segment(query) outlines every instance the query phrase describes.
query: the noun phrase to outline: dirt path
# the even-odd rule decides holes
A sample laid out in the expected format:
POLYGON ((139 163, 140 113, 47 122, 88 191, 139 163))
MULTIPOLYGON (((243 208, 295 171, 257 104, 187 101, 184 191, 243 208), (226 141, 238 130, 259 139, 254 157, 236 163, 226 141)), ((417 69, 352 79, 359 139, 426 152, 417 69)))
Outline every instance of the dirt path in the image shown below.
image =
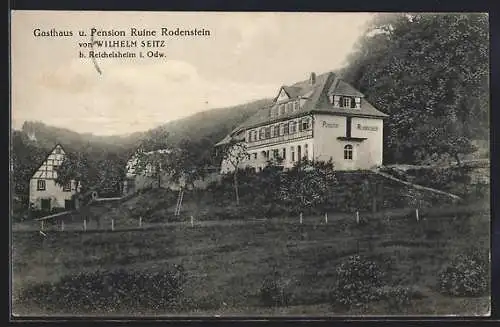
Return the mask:
POLYGON ((447 196, 453 199, 454 200, 462 200, 459 196, 443 191, 423 186, 409 182, 399 179, 389 174, 381 172, 379 169, 374 169, 373 172, 381 176, 403 184, 414 188, 420 190, 431 192, 438 194, 447 196))

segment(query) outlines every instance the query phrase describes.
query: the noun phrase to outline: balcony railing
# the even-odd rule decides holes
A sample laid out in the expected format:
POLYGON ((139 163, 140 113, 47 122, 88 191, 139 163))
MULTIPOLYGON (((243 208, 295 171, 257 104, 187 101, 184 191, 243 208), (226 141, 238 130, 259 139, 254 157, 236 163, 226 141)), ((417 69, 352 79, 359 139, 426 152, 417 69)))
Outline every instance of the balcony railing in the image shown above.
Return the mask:
POLYGON ((312 129, 311 129, 303 131, 297 132, 291 134, 268 138, 266 139, 249 142, 247 142, 247 144, 248 148, 252 148, 279 143, 286 142, 298 139, 309 138, 311 138, 313 133, 312 129))

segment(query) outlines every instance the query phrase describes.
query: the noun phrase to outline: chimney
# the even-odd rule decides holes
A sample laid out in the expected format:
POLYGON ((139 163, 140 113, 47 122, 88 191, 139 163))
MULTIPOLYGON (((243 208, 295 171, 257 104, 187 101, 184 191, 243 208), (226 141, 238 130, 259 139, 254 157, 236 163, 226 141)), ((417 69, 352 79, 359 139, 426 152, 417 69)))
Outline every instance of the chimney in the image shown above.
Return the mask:
POLYGON ((310 76, 310 84, 313 85, 316 83, 316 75, 313 71, 310 76))

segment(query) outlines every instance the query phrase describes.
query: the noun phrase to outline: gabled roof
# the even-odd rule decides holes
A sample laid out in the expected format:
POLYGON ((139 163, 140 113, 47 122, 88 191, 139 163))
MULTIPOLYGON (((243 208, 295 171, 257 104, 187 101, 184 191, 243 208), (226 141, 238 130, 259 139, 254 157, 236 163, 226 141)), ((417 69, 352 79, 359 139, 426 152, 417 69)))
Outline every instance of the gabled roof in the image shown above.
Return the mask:
POLYGON ((334 72, 329 72, 316 76, 315 84, 311 84, 310 79, 298 82, 290 86, 281 86, 292 99, 309 95, 298 111, 291 112, 280 116, 271 118, 269 112, 275 103, 260 110, 232 131, 232 134, 245 129, 292 118, 315 112, 330 114, 348 115, 366 117, 384 118, 389 116, 378 110, 365 99, 361 103, 361 108, 336 108, 330 102, 329 95, 345 95, 364 98, 363 94, 341 79, 334 72))
POLYGON ((337 79, 335 83, 332 83, 327 93, 329 95, 343 95, 348 96, 359 97, 363 98, 364 94, 357 90, 349 84, 342 80, 338 79, 337 79))
POLYGON ((61 154, 65 156, 66 153, 63 147, 60 143, 57 143, 52 149, 45 157, 45 158, 42 162, 37 168, 32 175, 31 178, 53 179, 57 178, 57 173, 52 170, 49 175, 49 173, 45 171, 40 172, 41 167, 45 164, 50 156, 50 155, 54 154, 55 150, 59 148, 61 149, 61 154))

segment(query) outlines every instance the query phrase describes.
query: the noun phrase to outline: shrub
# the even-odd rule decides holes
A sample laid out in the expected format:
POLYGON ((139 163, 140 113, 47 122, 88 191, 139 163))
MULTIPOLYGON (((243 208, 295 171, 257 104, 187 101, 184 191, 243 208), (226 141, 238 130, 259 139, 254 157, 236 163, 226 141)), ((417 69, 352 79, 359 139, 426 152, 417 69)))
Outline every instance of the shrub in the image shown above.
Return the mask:
POLYGON ((442 293, 453 296, 477 296, 484 295, 487 291, 489 286, 488 261, 485 257, 476 251, 472 251, 472 252, 461 254, 455 257, 450 265, 445 268, 439 275, 439 288, 442 293))
POLYGON ((337 276, 337 284, 331 295, 332 301, 346 306, 358 306, 371 301, 379 299, 379 294, 378 289, 381 285, 381 279, 383 274, 379 267, 372 261, 361 258, 359 255, 353 255, 339 265, 336 270, 337 276))
POLYGON ((261 301, 264 305, 269 306, 287 306, 290 302, 291 294, 286 290, 286 286, 284 282, 279 273, 275 271, 269 276, 265 278, 263 282, 259 292, 261 301))
POLYGON ((172 270, 166 270, 154 273, 140 272, 133 272, 122 269, 110 272, 97 271, 91 272, 84 272, 74 275, 66 276, 54 283, 43 283, 26 288, 21 294, 19 300, 26 303, 30 302, 49 312, 78 313, 128 312, 132 309, 137 310, 143 309, 159 311, 175 308, 181 298, 185 277, 183 268, 179 266, 172 270))
POLYGON ((412 299, 424 298, 422 294, 411 287, 399 286, 394 287, 386 287, 379 289, 379 295, 381 300, 385 300, 390 308, 397 312, 401 312, 403 308, 409 306, 412 299))

